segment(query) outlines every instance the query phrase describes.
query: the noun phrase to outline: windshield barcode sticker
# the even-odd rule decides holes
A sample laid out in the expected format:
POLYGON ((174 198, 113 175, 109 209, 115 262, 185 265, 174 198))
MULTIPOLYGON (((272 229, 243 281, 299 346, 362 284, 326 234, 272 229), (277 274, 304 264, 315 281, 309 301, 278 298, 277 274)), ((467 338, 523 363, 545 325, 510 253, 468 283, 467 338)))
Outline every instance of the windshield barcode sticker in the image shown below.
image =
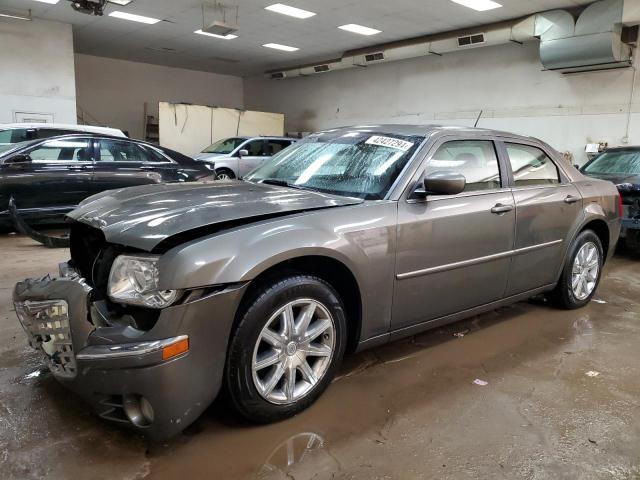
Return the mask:
POLYGON ((372 136, 364 143, 375 145, 382 146, 395 149, 400 150, 404 152, 408 151, 414 144, 406 141, 394 138, 381 136, 372 136))

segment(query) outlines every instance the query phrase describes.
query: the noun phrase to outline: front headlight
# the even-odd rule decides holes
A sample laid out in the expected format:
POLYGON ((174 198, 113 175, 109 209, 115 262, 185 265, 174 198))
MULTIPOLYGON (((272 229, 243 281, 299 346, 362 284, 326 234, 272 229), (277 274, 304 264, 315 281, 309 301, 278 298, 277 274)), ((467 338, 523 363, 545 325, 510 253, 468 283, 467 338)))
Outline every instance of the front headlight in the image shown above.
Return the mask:
POLYGON ((150 255, 121 255, 116 258, 111 268, 108 286, 108 294, 111 299, 116 302, 155 308, 163 308, 174 302, 178 294, 177 290, 158 290, 158 275, 157 263, 160 256, 150 255))

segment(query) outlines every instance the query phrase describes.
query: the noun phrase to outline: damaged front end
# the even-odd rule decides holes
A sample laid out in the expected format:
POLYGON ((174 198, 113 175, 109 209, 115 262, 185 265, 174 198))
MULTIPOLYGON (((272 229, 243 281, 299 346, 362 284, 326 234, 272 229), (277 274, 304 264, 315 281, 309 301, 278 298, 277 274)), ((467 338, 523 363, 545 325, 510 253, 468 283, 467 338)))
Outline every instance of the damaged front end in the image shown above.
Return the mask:
MULTIPOLYGON (((195 420, 217 395, 221 384, 226 352, 226 345, 237 305, 244 291, 244 285, 224 286, 188 292, 182 299, 169 307, 151 312, 147 309, 133 309, 116 304, 104 296, 100 279, 88 278, 73 263, 60 265, 60 276, 24 280, 15 286, 13 297, 16 312, 30 345, 41 353, 50 371, 57 380, 89 402, 100 417, 136 430, 156 440, 162 440, 175 435, 195 420)), ((100 258, 106 262, 104 250, 112 247, 107 244, 96 245, 94 262, 100 258)), ((89 250, 83 250, 85 260, 89 255, 89 250)))

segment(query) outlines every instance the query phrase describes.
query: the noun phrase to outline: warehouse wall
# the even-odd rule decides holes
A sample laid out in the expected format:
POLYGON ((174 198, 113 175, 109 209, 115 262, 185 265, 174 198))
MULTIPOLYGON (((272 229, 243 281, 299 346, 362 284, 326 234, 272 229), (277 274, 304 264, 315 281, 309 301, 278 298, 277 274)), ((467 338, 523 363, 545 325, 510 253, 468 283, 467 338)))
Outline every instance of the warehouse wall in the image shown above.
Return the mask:
POLYGON ((112 59, 81 54, 77 54, 75 58, 77 99, 79 110, 84 116, 86 123, 100 124, 127 130, 132 138, 143 138, 144 102, 148 103, 149 114, 158 116, 158 101, 180 102, 236 108, 243 108, 243 80, 239 77, 112 59))
MULTIPOLYGON (((245 79, 245 103, 247 108, 285 113, 286 131, 312 131, 333 126, 385 122, 472 125, 480 109, 486 111, 478 126, 506 130, 540 137, 561 151, 571 151, 577 164, 586 161, 585 143, 605 141, 612 145, 619 145, 626 135, 627 117, 634 69, 566 75, 542 70, 536 42, 523 46, 515 44, 468 50, 442 56, 431 56, 398 62, 279 81, 256 77, 245 79)), ((640 104, 633 103, 629 142, 640 144, 640 104)), ((636 102, 640 89, 636 89, 636 102)))
POLYGON ((25 21, 5 19, 0 19, 0 123, 14 123, 16 112, 52 114, 56 122, 76 124, 76 120, 73 45, 71 25, 41 20, 25 21))

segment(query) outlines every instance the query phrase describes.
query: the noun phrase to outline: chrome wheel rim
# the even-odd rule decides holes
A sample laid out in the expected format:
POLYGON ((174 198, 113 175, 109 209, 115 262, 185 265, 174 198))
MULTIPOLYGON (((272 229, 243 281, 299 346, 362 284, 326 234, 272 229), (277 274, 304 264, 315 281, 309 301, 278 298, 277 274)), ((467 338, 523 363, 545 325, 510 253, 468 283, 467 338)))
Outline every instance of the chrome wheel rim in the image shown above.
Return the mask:
POLYGON ((277 310, 267 322, 258 337, 252 357, 252 374, 254 385, 261 396, 266 400, 275 404, 291 404, 306 396, 323 378, 331 363, 335 346, 335 322, 327 308, 316 300, 308 299, 299 299, 290 302, 277 310))
POLYGON ((219 173, 221 174, 217 174, 217 179, 220 180, 227 180, 231 179, 231 176, 227 173, 219 173))
POLYGON ((571 286, 572 292, 576 299, 583 300, 590 296, 596 287, 600 266, 600 253, 594 242, 587 242, 579 250, 574 259, 572 271, 572 281, 571 286))

